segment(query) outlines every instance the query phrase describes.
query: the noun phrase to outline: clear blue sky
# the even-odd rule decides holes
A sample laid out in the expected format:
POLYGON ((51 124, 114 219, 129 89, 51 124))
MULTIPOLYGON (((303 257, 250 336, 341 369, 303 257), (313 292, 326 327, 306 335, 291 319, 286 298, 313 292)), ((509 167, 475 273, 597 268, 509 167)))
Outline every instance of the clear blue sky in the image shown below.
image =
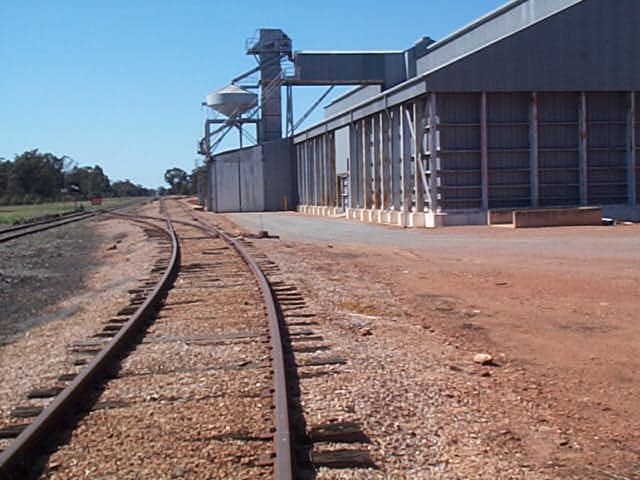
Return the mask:
MULTIPOLYGON (((125 0, 0 0, 0 157, 11 159, 18 153, 34 148, 72 157, 80 166, 100 164, 112 181, 126 178, 149 187, 161 186, 165 169, 177 166, 189 171, 195 166, 197 140, 201 137, 205 113, 200 104, 206 94, 228 84, 231 78, 256 65, 253 58, 244 54, 244 42, 260 27, 280 28, 292 38, 294 50, 404 50, 425 34, 437 40, 503 4, 504 0, 428 0, 396 2, 350 1, 275 1, 125 0)), ((299 116, 323 89, 304 88, 296 93, 295 113, 299 116)), ((309 121, 316 121, 323 115, 320 108, 309 121)))

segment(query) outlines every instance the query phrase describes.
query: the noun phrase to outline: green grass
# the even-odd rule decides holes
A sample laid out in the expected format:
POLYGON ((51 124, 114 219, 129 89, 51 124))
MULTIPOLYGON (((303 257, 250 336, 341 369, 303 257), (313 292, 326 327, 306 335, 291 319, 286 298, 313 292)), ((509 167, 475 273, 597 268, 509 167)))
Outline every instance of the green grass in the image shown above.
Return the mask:
POLYGON ((82 208, 88 211, 104 208, 114 207, 131 201, 133 197, 123 197, 121 198, 103 198, 101 206, 92 206, 90 201, 66 202, 60 202, 46 203, 34 205, 0 205, 0 224, 11 224, 16 222, 54 214, 59 214, 72 211, 76 208, 82 208))

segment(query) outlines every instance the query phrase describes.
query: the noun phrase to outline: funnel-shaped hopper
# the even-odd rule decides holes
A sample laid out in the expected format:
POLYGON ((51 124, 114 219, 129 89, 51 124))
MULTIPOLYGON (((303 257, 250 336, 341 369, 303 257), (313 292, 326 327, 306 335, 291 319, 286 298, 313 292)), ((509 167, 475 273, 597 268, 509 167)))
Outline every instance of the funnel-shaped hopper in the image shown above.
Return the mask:
POLYGON ((253 93, 231 84, 217 91, 210 93, 206 98, 206 105, 228 117, 231 117, 245 112, 256 105, 258 97, 257 94, 253 93))

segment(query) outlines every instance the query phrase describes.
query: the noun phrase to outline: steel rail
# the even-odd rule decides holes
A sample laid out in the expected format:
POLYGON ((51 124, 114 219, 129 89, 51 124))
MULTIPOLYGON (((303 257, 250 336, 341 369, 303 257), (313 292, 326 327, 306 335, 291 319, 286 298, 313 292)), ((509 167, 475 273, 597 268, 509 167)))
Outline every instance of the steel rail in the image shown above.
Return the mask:
MULTIPOLYGON (((275 452, 274 471, 274 480, 293 480, 293 464, 289 409, 288 405, 286 379, 286 367, 284 357, 282 337, 278 311, 275 298, 269 283, 259 266, 246 250, 235 240, 219 228, 176 219, 170 219, 171 222, 197 228, 211 235, 217 235, 237 252, 249 267, 255 276, 266 306, 269 323, 274 372, 274 391, 275 421, 274 448, 275 452)), ((161 217, 146 215, 141 215, 136 217, 159 221, 161 217)), ((129 214, 110 212, 109 215, 124 217, 129 217, 129 214)))
MULTIPOLYGON (((281 480, 291 480, 293 470, 290 425, 286 383, 286 369, 278 311, 272 290, 263 272, 255 261, 238 242, 220 230, 215 229, 218 235, 238 252, 250 268, 256 277, 266 305, 270 328, 270 337, 274 367, 274 384, 275 424, 276 430, 274 438, 274 444, 276 457, 274 463, 274 479, 281 480)), ((203 230, 209 230, 205 226, 200 226, 203 230)))
POLYGON ((274 469, 274 480, 293 480, 293 462, 290 423, 290 417, 288 405, 286 377, 286 366, 284 358, 282 335, 279 316, 275 298, 269 282, 259 266, 242 245, 219 228, 184 221, 172 220, 173 222, 188 225, 219 236, 238 253, 249 267, 255 276, 266 306, 269 323, 274 375, 274 391, 275 421, 274 448, 275 452, 274 469))
POLYGON ((70 218, 59 219, 55 219, 34 223, 36 224, 28 224, 7 228, 9 229, 0 230, 0 243, 6 242, 10 240, 57 227, 92 217, 97 214, 93 212, 84 212, 76 215, 70 218), (8 236, 4 234, 8 232, 8 236))
POLYGON ((179 265, 180 251, 176 236, 170 222, 166 219, 166 229, 148 222, 140 221, 164 232, 171 238, 172 252, 168 266, 162 277, 151 293, 110 341, 74 379, 36 418, 0 455, 0 479, 6 480, 26 477, 31 468, 33 459, 43 449, 43 443, 60 433, 61 427, 72 424, 77 414, 86 404, 92 390, 112 371, 113 367, 134 342, 136 337, 143 329, 148 316, 153 313, 166 292, 175 279, 179 265))

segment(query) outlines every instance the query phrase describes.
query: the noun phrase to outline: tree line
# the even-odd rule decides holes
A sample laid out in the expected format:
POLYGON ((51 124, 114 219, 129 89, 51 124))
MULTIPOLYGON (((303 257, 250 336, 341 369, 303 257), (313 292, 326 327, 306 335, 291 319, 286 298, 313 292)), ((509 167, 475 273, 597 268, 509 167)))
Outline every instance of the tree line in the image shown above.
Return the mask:
POLYGON ((159 189, 159 195, 167 194, 190 195, 197 194, 204 188, 204 184, 206 171, 206 167, 203 166, 194 168, 190 174, 180 168, 175 167, 165 171, 164 178, 169 187, 167 190, 163 188, 159 189))
POLYGON ((16 155, 13 161, 0 158, 0 204, 31 204, 74 199, 85 200, 98 196, 105 197, 140 196, 154 195, 156 191, 133 183, 129 180, 111 182, 99 165, 79 167, 67 156, 57 156, 51 153, 43 153, 35 149, 16 155))

